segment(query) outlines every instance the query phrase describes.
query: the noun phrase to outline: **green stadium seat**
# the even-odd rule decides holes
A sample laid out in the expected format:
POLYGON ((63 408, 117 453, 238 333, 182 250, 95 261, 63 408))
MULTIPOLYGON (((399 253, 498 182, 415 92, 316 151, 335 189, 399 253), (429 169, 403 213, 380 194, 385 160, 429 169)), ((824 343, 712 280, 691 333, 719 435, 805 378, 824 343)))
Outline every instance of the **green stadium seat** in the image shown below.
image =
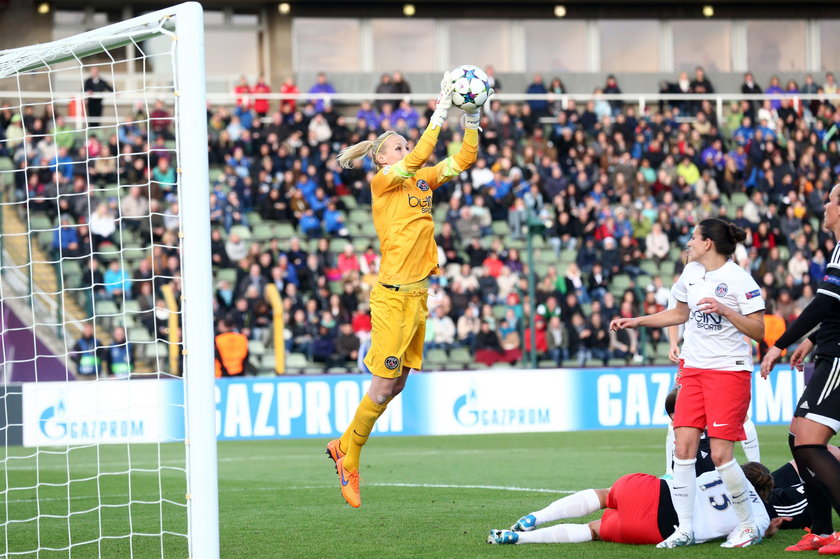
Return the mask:
POLYGON ((256 340, 252 340, 248 342, 249 352, 252 356, 262 356, 265 352, 265 347, 262 341, 256 340))
POLYGON ((493 221, 492 224, 492 230, 493 234, 505 237, 510 234, 509 224, 505 221, 493 221))
POLYGON ((237 270, 232 268, 221 268, 215 272, 215 277, 216 281, 229 281, 234 288, 235 286, 237 275, 237 270))
POLYGON ((295 228, 291 223, 281 222, 275 224, 275 235, 279 238, 284 239, 293 237, 299 235, 295 228))
POLYGON ((268 223, 261 223, 254 226, 252 232, 252 238, 259 241, 267 241, 273 239, 275 235, 275 228, 272 224, 268 223))
POLYGON ((147 330, 143 327, 134 327, 127 330, 127 340, 132 343, 151 342, 152 338, 147 330))
POLYGON ((347 210, 353 210, 357 208, 357 203, 354 197, 349 195, 340 196, 340 200, 343 204, 347 210))
POLYGON ((268 370, 271 374, 275 374, 276 361, 274 351, 269 352, 265 353, 261 356, 260 367, 263 372, 268 370))
POLYGON ((286 354, 286 372, 300 372, 309 365, 309 363, 306 355, 301 353, 294 353, 290 352, 286 354))
POLYGON ((0 157, 0 171, 10 171, 14 169, 14 165, 13 161, 11 157, 0 157))
POLYGON ((623 367, 627 366, 627 363, 625 359, 621 358, 611 358, 608 362, 608 366, 611 367, 623 367))
POLYGON ((424 366, 428 366, 430 368, 444 368, 449 362, 449 357, 444 349, 428 349, 424 357, 424 366))
POLYGON ((250 228, 246 226, 242 225, 235 225, 231 227, 230 234, 237 233, 241 239, 246 240, 251 239, 252 233, 250 228))

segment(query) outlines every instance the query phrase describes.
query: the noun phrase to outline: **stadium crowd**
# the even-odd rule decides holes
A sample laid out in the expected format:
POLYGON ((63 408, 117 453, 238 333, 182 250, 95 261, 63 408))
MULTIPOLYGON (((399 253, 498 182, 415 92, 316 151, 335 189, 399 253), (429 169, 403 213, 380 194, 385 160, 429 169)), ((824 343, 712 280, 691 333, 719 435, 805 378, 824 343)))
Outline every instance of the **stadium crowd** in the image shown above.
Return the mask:
MULTIPOLYGON (((559 77, 546 86, 537 74, 526 92, 549 94, 548 99, 506 104, 494 99, 483 109, 480 153, 475 167, 434 193, 441 271, 431 284, 426 344, 429 369, 453 363, 447 356, 467 357, 459 365, 519 361, 531 343, 525 250, 529 233, 536 247, 536 347, 541 362, 571 365, 607 364, 614 360, 645 362, 668 354, 662 331, 608 332, 611 318, 653 312, 668 305, 669 287, 682 267, 680 256, 695 223, 708 216, 727 216, 749 232, 734 258, 757 279, 768 303, 768 337, 783 330, 811 300, 834 241, 819 226, 824 198, 840 172, 836 131, 840 112, 830 101, 800 101, 798 93, 837 92, 831 73, 823 83, 771 80, 765 92, 786 94, 781 100, 733 102, 720 123, 710 101, 669 101, 646 109, 601 98, 600 94, 621 92, 614 75, 583 104, 550 96, 567 92, 559 77)), ((263 294, 267 283, 278 287, 285 308, 286 349, 324 367, 350 367, 364 356, 371 326, 366 299, 378 269, 377 240, 369 217, 371 163, 347 170, 335 164, 339 148, 390 128, 415 141, 435 106, 415 107, 399 97, 411 89, 400 72, 384 76, 375 91, 395 94, 394 100, 337 107, 319 96, 309 101, 284 100, 273 106, 259 95, 272 91, 262 78, 252 87, 244 78, 236 87, 236 105, 208 107, 213 265, 217 272, 215 317, 253 341, 271 344, 272 311, 263 294)), ((168 283, 179 293, 178 215, 171 115, 161 102, 151 111, 148 130, 133 117, 119 124, 107 138, 79 133, 63 116, 0 108, 0 156, 11 157, 16 170, 42 162, 27 173, 17 173, 12 196, 55 222, 51 258, 74 259, 81 264, 80 282, 99 300, 136 301, 138 322, 156 339, 166 339, 168 311, 159 290, 168 283), (140 259, 106 258, 109 249, 128 239, 149 250, 140 259), (119 178, 120 185, 139 185, 107 190, 119 178), (55 129, 55 142, 43 134, 55 129)), ((700 67, 691 81, 686 75, 660 88, 669 93, 715 91, 700 67)), ((451 122, 441 131, 437 160, 459 150, 460 127, 451 122)), ((336 92, 325 74, 319 74, 311 94, 336 92)), ((761 92, 749 73, 742 91, 761 92)), ((280 91, 297 94, 299 88, 288 78, 280 91)))

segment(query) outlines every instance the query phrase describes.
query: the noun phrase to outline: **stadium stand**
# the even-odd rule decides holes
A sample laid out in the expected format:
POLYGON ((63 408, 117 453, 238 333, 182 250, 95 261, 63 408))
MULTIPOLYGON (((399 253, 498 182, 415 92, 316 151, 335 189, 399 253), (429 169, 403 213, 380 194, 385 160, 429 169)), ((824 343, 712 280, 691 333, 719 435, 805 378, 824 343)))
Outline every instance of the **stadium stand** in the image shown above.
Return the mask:
MULTIPOLYGON (((439 305, 457 326, 456 340, 426 351, 428 369, 473 368, 477 349, 486 357, 488 340, 478 334, 484 322, 496 338, 500 356, 522 351, 528 316, 527 264, 519 255, 528 245, 523 223, 536 218, 546 230, 533 237, 539 328, 546 335, 537 345, 540 366, 668 362, 663 332, 644 330, 629 341, 631 352, 616 353, 621 341, 612 336, 604 354, 591 343, 594 313, 604 325, 615 315, 651 312, 667 304, 668 288, 682 268, 680 254, 694 224, 708 216, 725 216, 749 231, 747 243, 735 258, 756 277, 776 313, 789 323, 810 300, 833 242, 820 228, 823 199, 840 171, 836 123, 840 114, 830 101, 801 101, 794 81, 781 101, 741 102, 728 107, 722 122, 709 102, 665 102, 637 114, 636 107, 594 98, 579 104, 490 103, 483 112, 479 164, 436 192, 434 201, 442 274, 433 284, 430 313, 439 305), (667 239, 667 253, 654 257, 653 243, 667 239)), ((313 103, 274 104, 264 120, 243 106, 209 108, 213 241, 217 319, 225 317, 248 337, 252 366, 263 374, 274 374, 270 310, 261 293, 266 282, 278 286, 285 310, 286 370, 309 373, 358 371, 357 362, 336 351, 341 324, 350 324, 362 348, 371 331, 366 296, 378 273, 378 242, 369 211, 370 162, 355 170, 340 170, 333 157, 342 146, 391 127, 416 140, 430 113, 421 111, 413 128, 398 113, 391 123, 376 106, 366 105, 351 125, 327 103, 319 113, 313 103)), ((155 290, 178 282, 171 259, 177 257, 176 241, 166 227, 166 218, 178 209, 166 195, 168 162, 153 151, 149 160, 120 157, 114 169, 95 169, 94 184, 77 183, 91 148, 116 156, 116 135, 135 136, 148 143, 147 131, 119 127, 116 133, 72 139, 65 173, 58 173, 57 194, 49 169, 36 180, 4 185, 7 200, 28 200, 40 251, 64 256, 62 281, 77 305, 102 315, 116 315, 122 298, 113 294, 125 280, 128 340, 164 340, 165 309, 151 308, 143 283, 155 290), (129 217, 118 215, 122 193, 113 182, 114 173, 135 174, 152 203, 151 220, 134 228, 129 217), (71 248, 53 227, 57 211, 76 237, 71 248), (129 248, 114 266, 114 242, 129 248), (123 219, 121 240, 107 225, 123 219), (91 190, 90 208, 73 196, 91 190), (39 199, 59 194, 60 204, 39 204, 39 199), (161 246, 151 251, 149 235, 161 246)), ((0 106, 0 167, 20 169, 25 143, 10 140, 52 126, 53 119, 32 112, 23 118, 0 106)), ((445 158, 449 141, 459 142, 458 128, 446 126, 435 158, 445 158)), ((7 228, 16 217, 4 210, 7 228)))

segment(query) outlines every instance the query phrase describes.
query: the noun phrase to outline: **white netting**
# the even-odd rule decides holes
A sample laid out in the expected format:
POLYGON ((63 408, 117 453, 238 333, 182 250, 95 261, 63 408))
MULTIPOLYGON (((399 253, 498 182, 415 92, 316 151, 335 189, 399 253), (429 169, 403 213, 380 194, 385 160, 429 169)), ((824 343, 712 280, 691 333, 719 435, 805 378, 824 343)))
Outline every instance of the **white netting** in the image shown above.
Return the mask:
POLYGON ((153 82, 149 74, 177 76, 175 42, 168 19, 126 26, 115 34, 91 32, 55 43, 0 53, 0 312, 0 373, 2 380, 0 430, 4 445, 0 466, 0 556, 37 556, 56 550, 50 557, 187 557, 187 473, 184 449, 180 303, 181 268, 177 117, 177 78, 153 82), (114 78, 131 64, 142 79, 138 87, 126 87, 114 78), (34 79, 49 96, 26 97, 20 82, 34 79))

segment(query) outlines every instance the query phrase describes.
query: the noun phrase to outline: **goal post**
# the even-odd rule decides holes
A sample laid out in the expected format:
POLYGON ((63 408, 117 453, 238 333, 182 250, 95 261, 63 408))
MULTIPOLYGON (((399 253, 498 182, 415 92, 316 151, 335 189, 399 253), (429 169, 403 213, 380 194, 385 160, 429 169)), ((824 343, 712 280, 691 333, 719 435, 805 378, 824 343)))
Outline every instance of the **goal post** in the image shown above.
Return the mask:
POLYGON ((202 6, 188 2, 54 42, 0 52, 0 98, 11 117, 5 138, 0 138, 0 270, 0 431, 6 445, 0 462, 0 555, 31 557, 63 552, 70 556, 143 556, 219 558, 219 537, 214 366, 213 296, 210 239, 204 27, 202 6), (114 90, 93 95, 105 106, 104 126, 89 110, 75 117, 82 127, 59 126, 85 92, 86 73, 99 65, 111 71, 103 76, 114 90), (152 262, 150 276, 134 281, 149 286, 152 308, 144 307, 130 288, 130 272, 142 261, 152 262), (104 241, 93 233, 97 204, 112 212, 115 229, 104 241), (148 364, 141 372, 133 360, 118 370, 108 352, 120 346, 115 330, 126 330, 125 355, 148 364), (147 211, 142 215, 123 215, 123 199, 136 190, 144 192, 147 211), (158 304, 160 284, 177 285, 177 312, 158 304), (142 67, 135 83, 117 84, 115 68, 130 64, 142 67), (23 91, 21 77, 39 75, 48 83, 48 91, 23 91), (91 241, 87 252, 64 247, 65 230, 91 241), (94 327, 96 346, 82 351, 75 346, 87 324, 94 327), (26 450, 10 446, 16 426, 27 441, 27 429, 37 432, 26 450), (78 152, 62 162, 61 134, 74 136, 78 152), (123 142, 123 124, 145 132, 146 142, 123 142), (97 279, 97 266, 115 263, 119 280, 97 279), (141 436, 130 413, 134 405, 151 426, 141 436), (177 345, 180 351, 179 375, 168 364, 168 350, 177 345), (180 336, 162 336, 174 311, 180 336), (164 36, 166 53, 146 52, 147 45, 164 36), (46 393, 55 403, 27 410, 27 394, 38 405, 46 393), (152 170, 151 161, 169 160, 175 169, 170 182, 164 164, 152 170), (80 213, 66 217, 67 200, 82 202, 80 213), (141 161, 144 172, 132 176, 128 161, 141 161), (152 116, 158 102, 172 113, 166 117, 152 116), (15 394, 22 394, 23 410, 15 420, 15 394), (167 128, 166 139, 155 131, 157 117, 167 128), (135 542, 144 539, 158 541, 149 548, 135 542), (81 367, 90 365, 94 373, 82 375, 81 367), (161 267, 170 257, 178 267, 161 267), (32 123, 45 120, 47 132, 32 123), (75 429, 82 433, 75 441, 69 435, 75 429), (111 359, 107 371, 99 358, 111 359), (96 145, 109 144, 100 154, 96 145), (70 179, 60 179, 64 168, 70 179))

